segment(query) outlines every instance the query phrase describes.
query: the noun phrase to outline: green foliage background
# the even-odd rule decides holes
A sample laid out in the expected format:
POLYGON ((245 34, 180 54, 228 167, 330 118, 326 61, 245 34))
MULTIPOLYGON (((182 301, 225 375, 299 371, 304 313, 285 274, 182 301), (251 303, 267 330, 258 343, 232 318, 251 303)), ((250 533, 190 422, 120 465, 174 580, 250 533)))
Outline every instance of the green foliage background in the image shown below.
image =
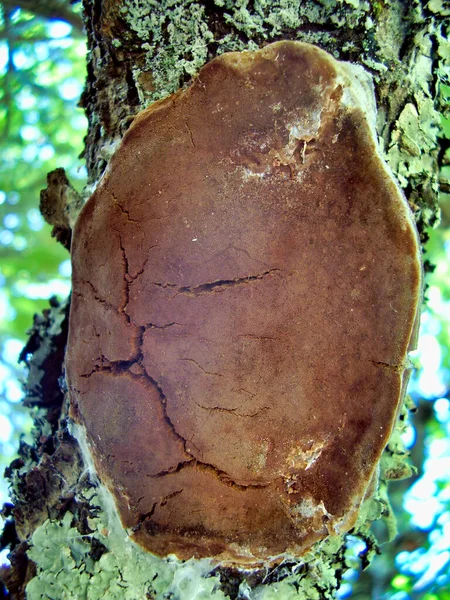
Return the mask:
POLYGON ((2 83, 0 94, 0 470, 9 463, 17 448, 19 431, 29 431, 30 421, 27 411, 20 410, 21 389, 18 382, 24 376, 17 360, 35 313, 45 308, 51 295, 68 296, 70 271, 69 254, 50 235, 51 228, 44 222, 38 210, 40 190, 46 187, 46 173, 57 167, 65 167, 74 186, 83 189, 85 174, 81 155, 87 125, 83 111, 76 106, 82 90, 85 74, 86 42, 81 32, 63 22, 16 8, 9 8, 6 3, 0 7, 0 75, 2 83), (5 418, 14 426, 8 429, 5 418))
MULTIPOLYGON (((50 227, 43 222, 38 210, 40 190, 46 186, 46 174, 57 167, 64 167, 73 185, 81 192, 85 182, 85 171, 81 157, 87 120, 76 105, 84 83, 86 45, 76 13, 68 12, 68 5, 62 0, 34 2, 21 3, 35 8, 32 13, 9 2, 0 3, 0 171, 0 470, 14 458, 21 432, 29 432, 31 425, 30 414, 19 406, 22 393, 19 382, 24 373, 16 362, 35 314, 48 306, 48 298, 52 295, 66 296, 70 289, 68 253, 50 236, 50 227)), ((355 546, 354 568, 348 570, 339 597, 344 598, 406 600, 450 600, 450 405, 449 401, 450 365, 450 152, 447 148, 441 175, 442 227, 430 232, 426 258, 437 267, 428 277, 427 302, 423 317, 422 344, 415 358, 417 367, 424 366, 415 376, 410 390, 419 408, 410 432, 413 458, 419 473, 412 482, 401 482, 392 486, 392 499, 399 525, 399 535, 394 543, 387 546, 368 571, 361 576, 358 572, 360 547, 355 546), (428 523, 420 518, 421 510, 429 516, 428 523)), ((450 146, 450 119, 443 116, 441 136, 444 148, 450 146)), ((439 83, 437 93, 450 100, 449 75, 439 83)), ((0 489, 0 500, 7 499, 6 483, 0 489)))

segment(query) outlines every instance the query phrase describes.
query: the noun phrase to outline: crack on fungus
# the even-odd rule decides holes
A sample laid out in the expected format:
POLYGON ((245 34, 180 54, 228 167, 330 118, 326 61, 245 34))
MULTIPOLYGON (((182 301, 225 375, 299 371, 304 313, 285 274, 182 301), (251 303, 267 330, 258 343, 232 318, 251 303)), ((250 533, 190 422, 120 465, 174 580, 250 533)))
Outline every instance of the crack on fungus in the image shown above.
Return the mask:
MULTIPOLYGON (((141 268, 133 275, 129 273, 127 273, 127 280, 129 284, 135 282, 138 277, 144 273, 146 267, 150 257, 149 258, 148 254, 141 268)), ((158 244, 154 244, 148 248, 148 252, 153 249, 158 247, 158 244)))
POLYGON ((242 392, 246 394, 251 396, 252 398, 256 397, 257 394, 249 391, 244 388, 239 388, 231 391, 237 393, 242 392))
POLYGON ((195 295, 212 292, 218 288, 227 288, 250 283, 261 280, 272 273, 281 271, 277 268, 273 268, 258 274, 240 278, 236 278, 229 280, 226 279, 209 282, 192 287, 186 286, 179 288, 179 293, 186 294, 194 293, 195 295))
POLYGON ((237 482, 227 473, 219 469, 212 464, 196 460, 189 463, 192 467, 202 472, 214 474, 223 484, 238 490, 245 491, 249 489, 257 489, 269 487, 271 482, 246 483, 246 484, 237 482))
MULTIPOLYGON (((88 280, 82 280, 79 282, 87 285, 91 288, 94 298, 94 300, 102 304, 113 311, 117 315, 124 318, 126 322, 134 327, 138 327, 131 319, 129 315, 121 309, 117 308, 117 307, 100 296, 98 292, 92 283, 88 280)), ((73 290, 72 294, 84 300, 86 296, 80 292, 73 290)))
POLYGON ((391 371, 395 373, 402 374, 407 368, 408 370, 408 365, 401 363, 398 364, 385 362, 381 361, 376 361, 372 360, 370 361, 374 366, 391 371))
MULTIPOLYGON (((232 414, 239 417, 253 417, 258 415, 262 412, 266 410, 270 410, 270 407, 266 406, 259 408, 255 412, 251 413, 242 413, 236 412, 240 407, 231 408, 227 408, 218 406, 210 407, 205 406, 195 401, 195 403, 198 407, 208 412, 220 412, 232 414)), ((256 396, 254 393, 252 396, 256 396)))
POLYGON ((163 498, 159 503, 159 506, 163 506, 171 499, 183 492, 183 487, 182 489, 176 490, 165 496, 163 498))
POLYGON ((151 507, 150 511, 140 515, 137 523, 131 530, 134 534, 135 533, 140 530, 143 524, 147 521, 151 520, 157 508, 165 506, 169 500, 177 496, 183 492, 183 488, 180 489, 174 491, 161 498, 158 502, 154 502, 151 507))
POLYGON ((185 461, 181 461, 176 465, 167 469, 157 472, 159 473, 153 474, 147 474, 146 476, 150 478, 162 478, 162 477, 180 472, 186 465, 196 460, 193 456, 191 459, 185 461))
MULTIPOLYGON (((127 324, 140 329, 132 320, 130 316, 126 311, 126 309, 129 297, 129 285, 124 277, 125 285, 126 283, 125 298, 126 303, 123 306, 119 308, 100 296, 98 290, 94 286, 89 280, 83 280, 79 283, 84 283, 90 287, 94 296, 94 300, 104 305, 113 311, 117 315, 124 318, 127 324)), ((75 291, 71 292, 77 296, 84 299, 85 297, 82 293, 75 291)))
POLYGON ((238 246, 234 244, 228 244, 225 248, 212 254, 210 259, 206 260, 205 264, 215 261, 222 257, 225 261, 228 253, 234 252, 245 255, 251 262, 257 263, 266 268, 269 266, 268 263, 256 258, 245 248, 238 246))
MULTIPOLYGON (((130 298, 130 286, 138 277, 144 273, 147 264, 150 257, 148 254, 141 267, 135 274, 131 274, 129 268, 129 262, 125 247, 123 243, 121 234, 119 230, 114 229, 118 236, 119 240, 119 245, 122 257, 122 262, 124 269, 124 297, 122 305, 119 309, 115 309, 118 313, 124 315, 128 323, 135 325, 127 311, 130 298)), ((159 245, 155 244, 148 248, 148 252, 159 245)), ((88 282, 91 286, 90 282, 88 282)))
MULTIPOLYGON (((152 385, 158 392, 164 420, 167 426, 176 439, 180 441, 186 455, 192 457, 188 460, 182 461, 175 466, 152 475, 146 475, 151 478, 159 478, 178 473, 186 468, 191 467, 201 471, 213 474, 225 485, 241 490, 252 488, 268 487, 271 482, 264 482, 244 484, 236 482, 227 472, 221 470, 214 465, 200 460, 188 449, 188 445, 195 446, 192 442, 184 438, 177 430, 167 413, 167 398, 160 384, 144 370, 141 364, 142 355, 140 354, 138 357, 128 361, 115 361, 105 365, 95 367, 91 373, 80 375, 80 377, 87 378, 96 373, 102 372, 117 376, 125 374, 132 379, 143 380, 152 385), (135 364, 139 364, 143 369, 142 375, 136 375, 128 370, 135 364)), ((258 412, 270 408, 268 407, 262 407, 258 412)), ((241 416, 255 416, 253 415, 238 415, 241 416)))
POLYGON ((195 148, 196 147, 194 141, 192 132, 187 121, 185 121, 185 125, 187 130, 189 134, 190 140, 193 148, 195 148))
POLYGON ((125 248, 122 242, 122 237, 119 231, 115 229, 119 239, 119 246, 121 251, 122 257, 122 262, 124 269, 124 297, 122 305, 119 309, 119 312, 125 314, 129 322, 131 319, 126 310, 128 306, 130 294, 130 282, 128 278, 130 277, 129 270, 129 263, 125 248))
MULTIPOLYGON (((100 362, 100 364, 95 364, 92 370, 87 373, 80 374, 80 377, 87 379, 97 373, 109 373, 115 375, 121 375, 129 373, 131 367, 139 363, 139 359, 135 357, 129 360, 110 361, 109 359, 102 354, 102 355, 95 360, 100 362)), ((130 377, 134 374, 130 373, 130 377)))
MULTIPOLYGON (((140 225, 141 221, 134 219, 130 217, 130 211, 124 208, 117 198, 113 192, 112 192, 106 186, 103 188, 106 192, 112 199, 114 203, 121 212, 126 217, 128 222, 135 224, 140 225)), ((160 220, 168 218, 171 215, 165 214, 164 215, 147 217, 148 221, 156 220, 160 220)), ((168 187, 164 185, 162 189, 158 191, 158 194, 164 190, 168 187)), ((173 201, 171 200, 167 202, 167 206, 173 201)), ((157 194, 154 194, 149 197, 151 198, 157 194)))
MULTIPOLYGON (((178 472, 188 467, 194 467, 209 473, 214 473, 217 478, 223 483, 228 486, 236 487, 238 489, 244 489, 258 487, 267 487, 271 483, 250 484, 246 485, 235 482, 229 474, 224 471, 222 471, 212 464, 201 461, 194 456, 187 446, 189 444, 194 445, 190 441, 184 438, 176 429, 167 413, 167 398, 160 384, 147 373, 144 367, 144 378, 148 381, 155 387, 159 394, 164 417, 165 421, 173 433, 182 443, 186 454, 192 457, 192 460, 184 461, 178 465, 178 472)), ((166 473, 168 475, 173 473, 166 473)))
POLYGON ((224 377, 224 374, 208 371, 201 366, 198 362, 191 358, 181 358, 178 360, 191 363, 195 365, 203 372, 208 375, 213 376, 220 377, 224 377))
POLYGON ((224 485, 244 491, 248 489, 257 489, 271 486, 271 482, 267 482, 250 483, 246 484, 237 482, 226 472, 217 468, 215 465, 196 459, 194 456, 191 460, 183 461, 179 463, 174 467, 160 472, 154 475, 146 475, 150 478, 161 478, 166 476, 175 475, 188 468, 196 469, 198 471, 212 474, 221 481, 224 485))
POLYGON ((265 336, 261 336, 254 334, 240 334, 235 337, 240 338, 245 338, 253 340, 270 341, 279 341, 280 338, 278 337, 265 336))
POLYGON ((255 488, 268 487, 270 482, 253 483, 247 484, 238 483, 226 472, 221 470, 214 465, 197 459, 187 447, 188 444, 194 445, 190 441, 185 439, 176 429, 167 413, 167 399, 160 385, 152 378, 146 374, 146 378, 156 387, 160 395, 163 412, 165 420, 174 434, 183 444, 184 450, 186 454, 192 457, 190 460, 180 462, 176 467, 149 477, 155 477, 159 478, 165 476, 176 474, 187 468, 194 468, 200 471, 212 474, 217 478, 225 485, 241 490, 246 490, 250 488, 255 488))
MULTIPOLYGON (((95 300, 113 309, 114 311, 119 312, 116 306, 113 305, 103 298, 101 298, 98 291, 92 283, 91 281, 87 280, 83 283, 86 283, 91 289, 93 293, 94 297, 95 300)), ((83 298, 82 294, 78 292, 73 292, 77 295, 83 298)))
POLYGON ((177 284, 170 283, 152 282, 152 285, 159 287, 163 289, 170 288, 178 288, 177 284))
POLYGON ((115 205, 121 212, 123 214, 126 216, 128 222, 139 224, 139 221, 130 217, 130 212, 124 208, 122 204, 121 204, 113 193, 105 186, 104 189, 106 192, 112 199, 115 205))
POLYGON ((143 369, 143 375, 137 377, 141 378, 142 377, 154 387, 157 391, 159 395, 161 408, 162 408, 164 420, 169 428, 176 437, 183 445, 184 450, 187 455, 192 456, 192 454, 188 451, 186 447, 187 441, 184 437, 179 434, 167 413, 167 398, 161 386, 154 378, 150 376, 146 370, 144 365, 141 365, 143 369))
POLYGON ((169 328, 173 326, 179 326, 181 327, 185 325, 175 322, 171 322, 162 325, 158 325, 154 323, 149 323, 144 326, 145 331, 149 330, 150 329, 165 329, 169 328))
POLYGON ((147 512, 139 516, 138 523, 133 529, 133 531, 134 531, 141 527, 142 523, 146 521, 147 520, 151 519, 155 511, 158 504, 157 502, 154 502, 151 507, 150 511, 147 512))
POLYGON ((205 283, 194 286, 180 286, 176 284, 168 282, 167 283, 155 282, 151 282, 156 286, 163 288, 163 289, 168 288, 175 289, 178 295, 183 294, 196 296, 217 291, 219 291, 240 285, 243 285, 258 281, 275 272, 280 272, 281 270, 277 268, 273 268, 258 274, 240 278, 228 279, 223 279, 205 283))
MULTIPOLYGON (((95 363, 91 371, 80 375, 83 378, 90 378, 94 373, 105 372, 117 375, 129 373, 131 376, 136 375, 129 371, 135 365, 139 365, 142 369, 141 361, 143 357, 141 348, 143 343, 143 337, 145 330, 144 326, 136 329, 136 339, 134 340, 136 344, 135 353, 130 359, 112 361, 106 357, 103 353, 95 359, 95 363)), ((93 325, 94 332, 97 337, 101 336, 93 325)))

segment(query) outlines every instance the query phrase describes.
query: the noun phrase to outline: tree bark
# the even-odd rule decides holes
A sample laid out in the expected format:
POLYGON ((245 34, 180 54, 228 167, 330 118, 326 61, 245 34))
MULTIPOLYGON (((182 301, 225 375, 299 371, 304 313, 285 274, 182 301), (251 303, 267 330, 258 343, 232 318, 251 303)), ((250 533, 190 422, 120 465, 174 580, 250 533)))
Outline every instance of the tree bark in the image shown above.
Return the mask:
MULTIPOLYGON (((222 52, 259 48, 270 42, 287 39, 314 43, 340 60, 361 64, 373 77, 378 107, 377 127, 380 145, 413 210, 422 242, 426 241, 426 227, 433 225, 438 217, 439 164, 443 157, 439 149, 439 111, 444 110, 437 86, 449 61, 445 50, 445 11, 441 3, 410 0, 385 2, 333 1, 282 1, 253 2, 170 0, 84 0, 84 21, 88 37, 88 77, 81 101, 89 120, 85 154, 89 178, 86 197, 100 179, 111 156, 135 115, 154 101, 189 85, 198 68, 222 52)), ((3 579, 13 598, 177 598, 189 600, 201 589, 204 598, 269 598, 279 593, 281 597, 332 598, 348 565, 343 545, 319 544, 306 560, 285 562, 268 572, 244 572, 240 570, 170 563, 149 558, 141 550, 123 541, 124 535, 112 516, 89 465, 84 463, 79 442, 70 433, 63 366, 69 305, 53 303, 43 316, 36 316, 32 335, 21 357, 29 365, 26 404, 38 408, 35 419, 35 444, 31 447, 23 444, 8 473, 12 485, 14 504, 3 509, 8 523, 2 542, 11 546, 11 567, 3 572, 3 579)), ((402 447, 393 443, 386 449, 386 458, 395 459, 398 469, 385 470, 385 478, 403 476, 408 469, 404 466, 402 447)), ((362 562, 368 562, 377 546, 365 522, 357 533, 367 541, 362 562)), ((63 223, 60 216, 53 222, 63 243, 68 243, 72 222, 63 223)), ((385 499, 379 495, 379 513, 389 512, 385 499)), ((43 208, 47 216, 56 212, 53 206, 43 208)), ((50 187, 43 201, 53 202, 50 187)))

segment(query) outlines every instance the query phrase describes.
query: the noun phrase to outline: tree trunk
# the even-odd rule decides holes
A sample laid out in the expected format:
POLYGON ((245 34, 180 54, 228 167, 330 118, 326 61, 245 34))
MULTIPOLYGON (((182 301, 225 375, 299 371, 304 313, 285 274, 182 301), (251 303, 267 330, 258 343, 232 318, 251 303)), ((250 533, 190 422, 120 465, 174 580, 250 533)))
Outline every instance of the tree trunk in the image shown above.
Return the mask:
MULTIPOLYGON (((377 127, 380 145, 412 208, 422 242, 426 241, 426 228, 436 222, 439 163, 439 106, 438 82, 448 64, 445 51, 444 8, 439 1, 395 0, 388 2, 330 1, 283 1, 251 2, 171 0, 84 0, 84 20, 89 42, 88 77, 81 101, 89 120, 85 154, 89 178, 86 198, 101 178, 116 147, 139 110, 189 84, 200 68, 214 57, 228 51, 254 50, 278 40, 296 40, 316 44, 340 60, 360 64, 373 78, 378 108, 377 127)), ((33 332, 21 358, 29 365, 26 404, 37 407, 35 445, 22 445, 19 458, 8 468, 15 504, 3 510, 9 520, 3 538, 12 545, 11 566, 2 576, 13 598, 131 598, 272 598, 331 598, 348 566, 344 536, 318 543, 301 559, 283 562, 268 571, 215 567, 204 561, 181 562, 156 558, 128 541, 108 497, 96 479, 81 440, 76 440, 71 434, 63 367, 69 306, 54 303, 43 316, 36 317, 33 332)), ((382 463, 383 476, 370 513, 359 520, 354 534, 365 540, 364 567, 377 547, 369 528, 371 520, 390 513, 384 489, 388 477, 402 477, 408 472, 402 447, 395 438, 387 447, 382 463)), ((55 227, 58 239, 68 245, 73 222, 80 203, 61 172, 49 176, 49 186, 42 199, 43 211, 55 227)), ((402 410, 397 433, 407 412, 402 410)))

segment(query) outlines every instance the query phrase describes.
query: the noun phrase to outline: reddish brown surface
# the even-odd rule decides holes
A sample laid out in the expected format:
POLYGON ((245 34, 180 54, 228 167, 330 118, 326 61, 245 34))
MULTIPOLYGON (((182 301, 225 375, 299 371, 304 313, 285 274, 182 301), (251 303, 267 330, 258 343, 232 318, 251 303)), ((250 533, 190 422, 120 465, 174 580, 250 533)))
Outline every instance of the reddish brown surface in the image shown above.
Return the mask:
POLYGON ((224 55, 204 67, 190 89, 155 105, 138 116, 111 162, 109 172, 80 215, 73 242, 73 296, 67 369, 74 419, 85 425, 99 474, 114 494, 124 524, 144 547, 160 555, 205 556, 254 565, 286 551, 298 555, 329 532, 351 528, 395 420, 404 384, 404 366, 413 334, 420 294, 420 260, 415 230, 405 202, 379 159, 362 110, 342 104, 350 84, 343 68, 328 55, 312 46, 288 42, 271 45, 256 53, 224 55))

